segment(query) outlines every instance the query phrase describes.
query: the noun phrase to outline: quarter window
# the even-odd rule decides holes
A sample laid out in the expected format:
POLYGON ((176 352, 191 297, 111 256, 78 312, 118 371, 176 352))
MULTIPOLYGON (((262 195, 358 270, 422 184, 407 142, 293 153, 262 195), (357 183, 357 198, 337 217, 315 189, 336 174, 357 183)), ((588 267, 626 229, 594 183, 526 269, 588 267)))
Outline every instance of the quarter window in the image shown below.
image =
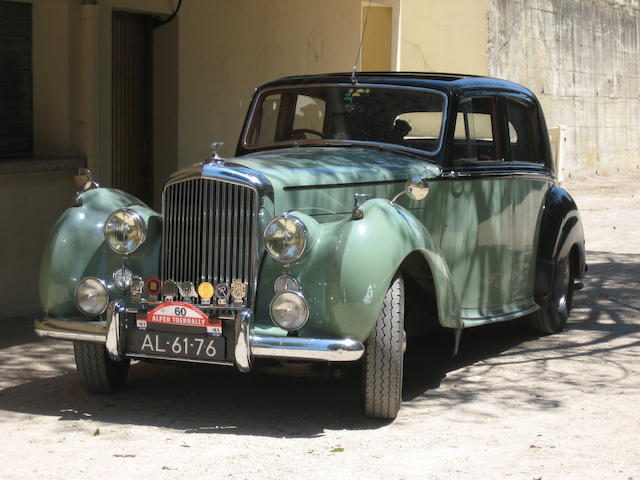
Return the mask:
POLYGON ((498 141, 497 112, 495 97, 476 97, 464 99, 459 103, 456 120, 452 153, 453 162, 476 161, 498 161, 502 159, 498 141))
POLYGON ((517 162, 525 162, 542 163, 543 160, 540 154, 541 150, 539 143, 540 138, 536 114, 534 106, 510 99, 507 99, 507 112, 509 139, 510 156, 512 161, 517 162))

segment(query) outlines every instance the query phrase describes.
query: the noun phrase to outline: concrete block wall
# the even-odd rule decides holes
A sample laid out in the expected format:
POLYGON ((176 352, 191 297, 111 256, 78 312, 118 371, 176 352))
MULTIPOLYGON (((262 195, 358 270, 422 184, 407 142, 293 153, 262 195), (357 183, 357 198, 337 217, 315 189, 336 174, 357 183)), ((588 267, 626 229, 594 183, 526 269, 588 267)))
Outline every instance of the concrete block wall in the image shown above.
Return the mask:
POLYGON ((542 102, 548 126, 566 125, 565 150, 567 175, 585 175, 597 172, 613 172, 629 168, 640 168, 640 9, 639 0, 489 0, 489 75, 516 81, 532 89, 542 102))

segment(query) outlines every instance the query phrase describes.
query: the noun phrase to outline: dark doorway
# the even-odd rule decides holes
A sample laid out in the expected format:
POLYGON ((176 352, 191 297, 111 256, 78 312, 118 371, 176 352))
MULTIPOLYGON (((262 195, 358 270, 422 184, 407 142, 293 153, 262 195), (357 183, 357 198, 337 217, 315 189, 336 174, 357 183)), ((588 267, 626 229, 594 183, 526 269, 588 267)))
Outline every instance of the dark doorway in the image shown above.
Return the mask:
POLYGON ((130 193, 150 205, 152 201, 153 188, 152 151, 152 25, 150 16, 114 11, 112 23, 112 186, 130 193))

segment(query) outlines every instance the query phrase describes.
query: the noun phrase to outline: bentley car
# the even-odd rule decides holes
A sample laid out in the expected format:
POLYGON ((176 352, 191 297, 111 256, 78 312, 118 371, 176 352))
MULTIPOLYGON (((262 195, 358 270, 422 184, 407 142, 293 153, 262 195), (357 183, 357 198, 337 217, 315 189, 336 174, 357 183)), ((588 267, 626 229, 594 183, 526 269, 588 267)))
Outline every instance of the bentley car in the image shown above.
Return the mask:
POLYGON ((571 307, 573 291, 581 287, 586 268, 583 228, 575 202, 557 183, 548 134, 539 102, 530 90, 505 80, 448 74, 394 73, 347 73, 280 78, 259 88, 253 96, 234 158, 222 158, 216 142, 211 157, 173 174, 164 188, 160 213, 125 192, 99 186, 87 175, 74 201, 55 225, 43 258, 40 283, 43 316, 35 321, 37 334, 73 342, 79 379, 89 392, 110 392, 124 383, 131 359, 154 359, 233 366, 245 373, 261 362, 283 366, 299 363, 360 362, 362 402, 366 416, 395 419, 402 401, 403 364, 408 335, 448 328, 455 353, 464 329, 523 317, 540 334, 551 334, 564 328, 571 307))

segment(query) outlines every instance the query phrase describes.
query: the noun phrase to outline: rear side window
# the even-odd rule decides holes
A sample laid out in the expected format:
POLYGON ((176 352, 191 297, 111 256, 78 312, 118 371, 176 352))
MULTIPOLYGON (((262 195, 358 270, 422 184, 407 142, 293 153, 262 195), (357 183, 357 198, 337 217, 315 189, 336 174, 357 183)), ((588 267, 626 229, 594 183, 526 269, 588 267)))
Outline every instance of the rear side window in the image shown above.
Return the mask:
POLYGON ((526 103, 511 99, 507 99, 506 106, 508 125, 509 143, 510 155, 511 161, 520 162, 543 163, 544 160, 541 155, 540 136, 537 119, 536 110, 534 106, 526 103))
POLYGON ((456 121, 452 151, 452 158, 454 162, 475 161, 500 161, 502 157, 499 147, 499 133, 497 118, 497 105, 495 97, 474 97, 463 99, 459 104, 456 116, 456 121))

